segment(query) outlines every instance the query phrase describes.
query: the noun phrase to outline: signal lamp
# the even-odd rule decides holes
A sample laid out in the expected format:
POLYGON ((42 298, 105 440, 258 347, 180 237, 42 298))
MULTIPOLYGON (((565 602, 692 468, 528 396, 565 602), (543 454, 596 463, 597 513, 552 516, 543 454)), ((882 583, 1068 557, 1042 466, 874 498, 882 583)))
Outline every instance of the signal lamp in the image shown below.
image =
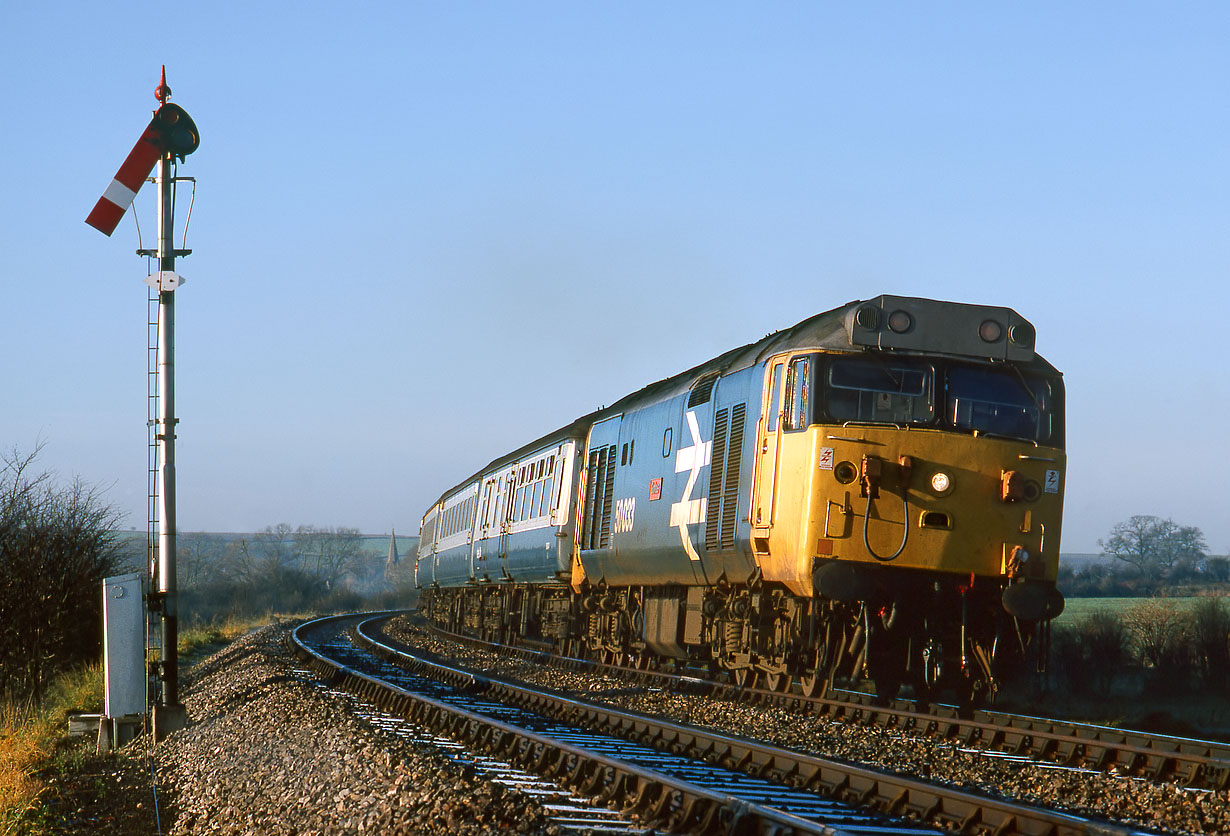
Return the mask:
POLYGON ((979 328, 979 336, 984 342, 991 343, 999 341, 1003 334, 1003 329, 1000 323, 994 320, 989 319, 982 322, 979 328))
POLYGON ((181 159, 197 149, 200 140, 198 130, 192 118, 179 105, 168 103, 161 106, 154 116, 161 129, 163 148, 181 159))
POLYGON ((950 478, 945 472, 936 472, 931 478, 930 483, 933 491, 938 494, 946 494, 952 487, 950 478))
POLYGON ((903 310, 897 310, 888 316, 888 326, 894 333, 903 334, 907 332, 912 328, 913 322, 912 316, 907 312, 903 310))

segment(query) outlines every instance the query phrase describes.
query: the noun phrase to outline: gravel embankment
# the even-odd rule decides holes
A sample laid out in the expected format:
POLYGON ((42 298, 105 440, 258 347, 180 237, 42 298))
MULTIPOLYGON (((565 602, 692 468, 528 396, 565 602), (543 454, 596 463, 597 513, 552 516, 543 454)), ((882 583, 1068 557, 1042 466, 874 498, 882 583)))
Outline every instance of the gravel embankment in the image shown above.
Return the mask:
POLYGON ((635 711, 666 716, 678 722, 704 726, 841 761, 852 762, 971 789, 993 796, 1037 803, 1082 815, 1099 816, 1166 832, 1190 834, 1230 834, 1230 790, 1214 793, 1126 777, 1044 767, 961 751, 954 744, 940 744, 916 732, 806 719, 779 709, 744 706, 714 699, 655 693, 628 693, 626 682, 598 675, 565 673, 504 656, 446 643, 398 618, 388 627, 390 636, 466 666, 560 690, 574 691, 578 697, 601 701, 635 711))
POLYGON ((288 626, 273 626, 244 637, 193 668, 181 695, 190 717, 189 727, 168 737, 155 749, 165 832, 173 834, 405 834, 552 833, 540 806, 524 795, 476 778, 431 749, 408 743, 349 714, 344 700, 294 674, 295 661, 283 643, 288 626))

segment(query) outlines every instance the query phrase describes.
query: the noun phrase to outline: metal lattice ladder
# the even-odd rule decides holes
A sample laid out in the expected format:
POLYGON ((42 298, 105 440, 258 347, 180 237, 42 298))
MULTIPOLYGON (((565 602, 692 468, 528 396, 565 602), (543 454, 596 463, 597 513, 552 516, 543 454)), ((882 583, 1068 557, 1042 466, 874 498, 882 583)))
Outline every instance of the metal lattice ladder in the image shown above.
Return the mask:
MULTIPOLYGON (((148 439, 147 468, 147 540, 148 576, 151 582, 151 589, 155 588, 158 571, 159 517, 158 513, 159 499, 159 352, 158 344, 159 292, 151 288, 147 300, 147 417, 148 439)), ((146 659, 154 662, 161 658, 162 635, 160 614, 152 607, 146 607, 146 659)))

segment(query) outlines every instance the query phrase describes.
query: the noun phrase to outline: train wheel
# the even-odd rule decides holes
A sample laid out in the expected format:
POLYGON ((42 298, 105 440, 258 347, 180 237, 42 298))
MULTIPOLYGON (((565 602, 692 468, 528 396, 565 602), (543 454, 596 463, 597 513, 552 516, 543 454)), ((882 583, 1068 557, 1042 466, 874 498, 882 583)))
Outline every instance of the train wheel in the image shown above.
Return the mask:
POLYGON ((772 674, 768 673, 762 674, 764 686, 767 690, 783 693, 787 693, 791 690, 793 683, 793 679, 792 675, 786 672, 772 674))
POLYGON ((758 671, 749 667, 742 667, 730 670, 731 678, 734 684, 742 688, 753 688, 757 687, 758 677, 758 671))
POLYGON ((827 693, 829 686, 829 679, 826 673, 814 671, 812 673, 799 677, 799 683, 803 695, 812 698, 817 698, 822 697, 827 693))

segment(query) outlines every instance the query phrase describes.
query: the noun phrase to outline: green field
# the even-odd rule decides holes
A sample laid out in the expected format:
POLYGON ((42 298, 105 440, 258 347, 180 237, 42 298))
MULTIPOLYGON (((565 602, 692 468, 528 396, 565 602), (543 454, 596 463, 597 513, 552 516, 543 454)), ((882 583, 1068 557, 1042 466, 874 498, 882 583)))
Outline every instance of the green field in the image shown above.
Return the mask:
POLYGON ((1053 622, 1058 625, 1067 626, 1079 621, 1086 616, 1094 612, 1106 610, 1120 614, 1134 606, 1149 601, 1159 601, 1176 608, 1189 608, 1201 598, 1195 597, 1175 597, 1171 598, 1071 598, 1066 600, 1064 612, 1053 622))

